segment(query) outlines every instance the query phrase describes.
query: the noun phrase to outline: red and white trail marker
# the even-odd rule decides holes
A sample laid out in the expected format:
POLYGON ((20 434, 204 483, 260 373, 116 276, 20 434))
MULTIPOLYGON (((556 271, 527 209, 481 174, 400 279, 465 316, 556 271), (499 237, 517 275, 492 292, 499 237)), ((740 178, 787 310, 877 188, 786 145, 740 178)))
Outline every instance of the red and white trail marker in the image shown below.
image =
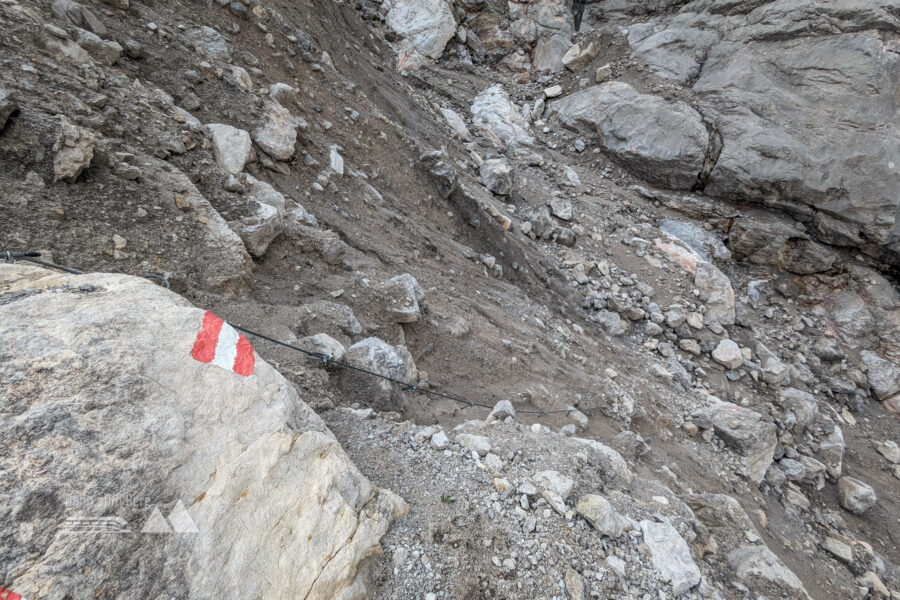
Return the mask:
POLYGON ((192 358, 201 362, 214 364, 224 369, 232 371, 242 376, 249 376, 253 374, 255 360, 253 347, 247 339, 228 324, 208 310, 204 315, 202 329, 198 334, 191 353, 192 358))
POLYGON ((3 588, 0 588, 0 600, 25 600, 24 597, 19 594, 3 588))

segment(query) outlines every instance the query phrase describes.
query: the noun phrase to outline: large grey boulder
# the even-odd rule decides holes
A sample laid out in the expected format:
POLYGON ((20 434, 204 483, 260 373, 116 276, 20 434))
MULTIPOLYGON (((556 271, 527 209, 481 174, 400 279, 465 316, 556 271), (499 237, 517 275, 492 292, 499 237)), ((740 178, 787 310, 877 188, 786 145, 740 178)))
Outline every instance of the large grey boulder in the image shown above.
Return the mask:
POLYGON ((632 172, 648 181, 673 189, 690 189, 695 186, 703 170, 709 144, 709 135, 700 114, 684 102, 667 100, 658 96, 640 93, 627 83, 611 81, 582 90, 550 104, 549 113, 570 128, 589 134, 599 134, 599 142, 606 153, 632 172))
POLYGON ((744 583, 752 589, 763 593, 779 595, 771 597, 809 598, 802 581, 766 546, 745 546, 729 553, 727 557, 728 565, 744 583))
POLYGON ((839 499, 842 507, 855 514, 863 514, 870 508, 876 504, 877 500, 876 494, 873 488, 863 481, 847 476, 842 476, 838 482, 839 499))
POLYGON ((396 0, 386 15, 386 24, 400 36, 406 39, 415 51, 429 58, 436 59, 440 57, 446 44, 456 31, 456 24, 450 4, 445 0, 396 0))
POLYGON ((112 274, 64 275, 22 265, 0 265, 0 375, 7 418, 0 421, 4 494, 0 495, 0 517, 5 524, 0 552, 0 578, 6 586, 46 599, 87 593, 96 598, 141 598, 174 595, 184 598, 247 597, 366 598, 362 561, 380 550, 379 540, 405 505, 397 496, 374 487, 352 464, 326 426, 299 397, 294 387, 258 355, 235 330, 147 279, 112 274))
POLYGON ((776 428, 772 423, 767 422, 760 413, 728 402, 718 402, 705 408, 695 411, 692 415, 694 421, 701 429, 714 429, 715 433, 731 448, 744 457, 748 478, 757 483, 761 482, 773 458, 773 454, 777 443, 776 428))
POLYGON ((659 574, 661 581, 669 583, 676 594, 684 593, 699 583, 701 578, 701 573, 693 559, 689 548, 686 542, 677 531, 674 526, 667 522, 660 523, 643 519, 640 524, 644 542, 649 549, 653 565, 659 574))

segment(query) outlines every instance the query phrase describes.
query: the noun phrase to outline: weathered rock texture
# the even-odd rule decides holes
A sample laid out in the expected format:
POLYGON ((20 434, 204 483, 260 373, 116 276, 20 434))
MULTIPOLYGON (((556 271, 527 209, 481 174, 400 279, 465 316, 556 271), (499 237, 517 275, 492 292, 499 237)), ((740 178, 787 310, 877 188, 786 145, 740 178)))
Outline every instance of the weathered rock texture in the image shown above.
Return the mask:
POLYGON ((0 509, 3 522, 0 581, 38 597, 78 597, 86 593, 99 598, 185 597, 362 598, 366 595, 358 565, 379 549, 379 540, 404 504, 394 494, 374 488, 355 468, 321 420, 300 399, 291 384, 257 356, 251 376, 192 359, 192 350, 205 313, 145 279, 105 274, 74 276, 18 265, 0 265, 0 376, 3 380, 0 442, 6 454, 0 509), (119 517, 118 526, 130 532, 97 534, 72 530, 72 517, 119 517), (141 533, 151 516, 159 529, 174 528, 176 533, 141 533), (169 517, 168 524, 153 512, 154 506, 169 517))
POLYGON ((802 2, 798 0, 780 0, 768 2, 690 2, 677 10, 628 27, 628 40, 635 55, 645 60, 653 71, 694 91, 698 109, 721 137, 721 151, 709 175, 706 194, 740 198, 781 207, 810 223, 816 236, 830 243, 864 246, 894 246, 900 238, 899 197, 900 177, 894 162, 900 148, 896 116, 900 58, 883 32, 897 30, 900 20, 890 0, 867 2, 802 2))

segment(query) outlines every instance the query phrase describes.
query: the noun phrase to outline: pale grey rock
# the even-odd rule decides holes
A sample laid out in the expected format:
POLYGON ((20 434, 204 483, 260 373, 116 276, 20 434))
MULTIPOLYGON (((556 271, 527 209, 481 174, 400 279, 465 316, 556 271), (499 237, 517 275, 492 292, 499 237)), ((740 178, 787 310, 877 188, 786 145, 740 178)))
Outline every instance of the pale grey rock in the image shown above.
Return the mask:
POLYGON ((480 176, 482 182, 488 190, 495 194, 503 196, 507 196, 511 194, 513 190, 513 186, 512 167, 506 159, 499 158, 485 160, 480 167, 480 176))
POLYGON ((441 113, 454 135, 456 137, 464 141, 467 141, 471 139, 471 135, 466 124, 461 115, 455 111, 449 108, 440 108, 441 113))
POLYGON ((76 27, 76 41, 97 63, 106 66, 111 66, 115 64, 122 55, 123 49, 121 45, 115 41, 102 39, 94 33, 76 27))
POLYGON ((721 340, 712 352, 712 356, 715 361, 729 369, 736 369, 740 367, 743 362, 743 356, 739 347, 735 342, 727 338, 721 340))
POLYGON ((861 354, 861 359, 867 368, 866 376, 870 387, 875 398, 883 401, 888 399, 900 392, 900 366, 868 350, 864 350, 861 354))
POLYGON ((550 208, 553 215, 565 221, 570 221, 573 219, 574 213, 572 205, 570 200, 564 197, 559 196, 551 199, 550 204, 550 208))
POLYGON ((586 67, 597 55, 600 49, 599 43, 595 43, 592 41, 577 43, 570 47, 563 56, 561 60, 564 66, 570 70, 577 73, 586 67))
POLYGON ((746 546, 729 552, 727 559, 728 565, 736 574, 740 580, 753 589, 761 592, 782 594, 792 598, 809 598, 804 586, 798 577, 766 546, 746 546))
POLYGON ((253 214, 243 217, 236 225, 238 234, 252 257, 258 258, 264 255, 270 244, 280 235, 284 228, 285 199, 283 195, 267 183, 245 174, 244 179, 246 186, 248 199, 256 203, 256 210, 253 214))
POLYGON ((532 66, 536 71, 543 72, 557 73, 565 69, 562 59, 571 46, 571 36, 563 33, 554 33, 539 38, 532 53, 532 66))
POLYGON ((694 422, 703 429, 714 429, 715 433, 740 455, 744 457, 748 477, 757 484, 762 480, 772 460, 777 441, 775 426, 765 420, 761 413, 727 402, 719 402, 697 411, 692 414, 694 422))
POLYGON ((486 437, 467 433, 461 433, 456 435, 455 440, 456 442, 470 451, 474 452, 483 457, 491 450, 491 445, 486 437))
POLYGON ((268 204, 257 202, 255 212, 239 220, 235 226, 237 232, 250 255, 256 258, 262 257, 271 243, 283 230, 283 219, 276 208, 268 204))
POLYGON ((581 438, 572 438, 572 440, 587 447, 591 450, 592 458, 591 462, 607 476, 626 485, 630 485, 633 480, 634 475, 623 457, 618 452, 606 445, 596 440, 581 438))
POLYGON ((507 418, 515 418, 516 412, 512 404, 509 400, 500 400, 494 407, 486 419, 488 422, 493 421, 501 421, 507 418))
POLYGON ((701 260, 696 265, 694 284, 704 297, 707 308, 706 318, 721 325, 731 325, 735 323, 735 298, 733 289, 729 278, 716 267, 710 263, 701 260))
POLYGON ((341 343, 325 333, 321 333, 302 338, 297 342, 297 346, 305 350, 327 356, 331 360, 342 361, 346 350, 341 343))
POLYGON ((449 444, 449 440, 446 434, 442 431, 437 431, 431 436, 430 440, 434 447, 440 450, 446 449, 449 444))
POLYGON ((384 309, 387 317, 391 322, 400 323, 410 323, 418 321, 420 316, 420 307, 419 302, 423 301, 425 297, 424 291, 413 276, 407 272, 387 280, 378 286, 378 290, 383 300, 386 304, 384 309))
POLYGON ((269 86, 269 97, 284 107, 284 108, 288 108, 296 103, 298 99, 298 91, 293 87, 284 83, 274 83, 269 86))
POLYGON ((588 494, 581 498, 576 506, 576 511, 586 519, 600 534, 617 539, 623 534, 626 522, 615 510, 606 498, 593 494, 588 494))
POLYGON ((535 140, 528 132, 528 124, 518 107, 511 100, 508 94, 501 84, 495 84, 478 94, 473 101, 471 108, 474 126, 480 130, 485 137, 499 145, 515 148, 520 145, 531 145, 535 140))
POLYGON ((194 275, 185 272, 182 276, 200 287, 228 295, 238 294, 246 291, 249 285, 253 263, 241 239, 220 214, 200 192, 188 176, 165 161, 152 157, 146 157, 142 166, 144 178, 158 186, 160 190, 168 190, 170 194, 177 195, 178 199, 205 228, 199 229, 197 256, 204 266, 198 280, 192 282, 194 275))
POLYGON ((242 172, 246 163, 249 159, 252 148, 252 141, 249 133, 245 131, 226 124, 214 124, 206 124, 205 128, 211 137, 215 159, 219 167, 226 173, 235 174, 242 172))
POLYGON ((888 440, 883 442, 876 442, 876 448, 881 455, 892 464, 896 464, 900 463, 900 447, 893 440, 888 440))
POLYGON ((548 110, 567 127, 590 134, 598 134, 601 148, 626 168, 650 182, 674 189, 692 189, 704 167, 709 137, 700 114, 684 102, 670 102, 658 96, 640 93, 628 84, 613 81, 593 86, 551 103, 548 110))
POLYGON ((640 525, 643 535, 644 543, 648 546, 653 564, 659 575, 660 581, 669 583, 675 593, 683 593, 700 583, 701 575, 700 571, 693 559, 688 545, 675 528, 669 523, 659 523, 647 520, 641 520, 640 525))
POLYGON ((284 161, 288 160, 294 155, 297 136, 298 119, 291 115, 289 111, 278 102, 268 101, 265 105, 262 117, 259 124, 252 134, 252 139, 263 151, 274 159, 284 161))
POLYGON ((380 550, 380 539, 406 506, 395 494, 375 488, 357 470, 320 418, 302 402, 293 386, 257 355, 250 376, 240 376, 229 367, 192 359, 191 350, 204 321, 204 311, 146 279, 112 274, 67 275, 19 265, 0 265, 0 336, 11 353, 0 365, 6 399, 19 407, 23 420, 3 420, 0 436, 10 462, 3 479, 18 491, 0 498, 0 515, 5 523, 29 525, 29 543, 8 545, 3 553, 4 584, 45 597, 61 597, 75 590, 103 590, 116 579, 114 596, 123 598, 165 594, 167 582, 176 582, 180 598, 197 599, 234 594, 253 597, 263 588, 274 597, 363 599, 368 596, 361 561, 380 550), (115 517, 132 534, 78 535, 60 530, 68 518, 95 518, 115 517), (39 471, 19 469, 34 452, 67 458, 49 462, 39 471), (139 562, 142 570, 124 579, 117 576, 139 562), (140 533, 150 522, 165 533, 140 533), (96 377, 95 373, 115 373, 115 377, 96 377), (65 415, 65 426, 60 429, 58 415, 65 415), (27 384, 41 378, 39 389, 27 384), (104 560, 85 570, 100 555, 104 560), (286 553, 297 560, 279 560, 286 553))
POLYGON ((192 44, 197 51, 207 58, 217 61, 229 62, 231 58, 226 39, 219 33, 215 30, 207 26, 203 26, 198 29, 190 31, 186 34, 187 41, 192 44))
POLYGON ((407 40, 418 53, 432 59, 440 58, 446 44, 456 33, 456 24, 450 4, 444 0, 395 0, 385 18, 386 24, 396 33, 407 40))
MULTIPOLYGON (((417 379, 417 371, 414 363, 408 353, 402 346, 395 347, 378 338, 369 337, 350 346, 345 353, 344 362, 403 382, 409 385, 415 384, 417 379)), ((339 375, 338 386, 351 401, 359 400, 378 410, 398 410, 403 400, 402 390, 391 382, 342 368, 339 375)))
POLYGON ((731 259, 731 252, 720 239, 705 229, 690 222, 671 219, 663 219, 658 226, 660 230, 680 240, 697 253, 704 260, 708 262, 721 261, 726 262, 731 259))
POLYGON ((847 476, 842 476, 838 482, 838 487, 839 499, 842 507, 855 514, 863 514, 876 504, 877 500, 876 494, 873 488, 863 481, 847 476))
POLYGON ((54 174, 54 182, 61 180, 73 183, 78 177, 91 163, 94 151, 95 135, 91 130, 71 124, 64 116, 59 115, 60 123, 60 131, 53 146, 54 154, 53 164, 54 174))
POLYGON ((300 308, 301 316, 301 329, 308 335, 312 335, 316 332, 325 332, 334 337, 338 338, 344 336, 351 338, 362 334, 362 326, 349 306, 326 300, 322 300, 305 304, 300 308))
POLYGON ((332 172, 342 177, 344 173, 344 160, 339 151, 338 147, 332 144, 329 154, 329 166, 332 172))
POLYGON ((790 387, 782 390, 779 394, 779 401, 785 410, 785 416, 784 423, 787 428, 798 434, 803 433, 815 420, 818 410, 818 402, 812 394, 795 388, 790 387))
POLYGON ((554 470, 547 470, 536 473, 530 480, 539 488, 550 491, 557 495, 565 502, 571 493, 574 486, 574 481, 570 478, 565 476, 554 470))

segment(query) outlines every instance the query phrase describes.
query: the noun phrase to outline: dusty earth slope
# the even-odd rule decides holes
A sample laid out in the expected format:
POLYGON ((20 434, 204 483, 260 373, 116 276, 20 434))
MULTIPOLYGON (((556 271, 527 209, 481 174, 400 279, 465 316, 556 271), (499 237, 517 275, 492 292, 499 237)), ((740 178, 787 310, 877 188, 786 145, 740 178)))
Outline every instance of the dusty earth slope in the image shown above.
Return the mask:
POLYGON ((254 346, 323 418, 363 474, 376 486, 397 492, 411 507, 381 540, 386 553, 364 573, 372 597, 854 598, 898 596, 900 352, 897 150, 898 18, 892 3, 775 1, 603 2, 590 5, 578 33, 566 1, 286 2, 0 0, 0 251, 41 251, 47 259, 85 271, 165 274, 175 292, 237 324, 404 380, 489 404, 508 400, 520 412, 471 408, 312 363, 296 352, 255 339, 254 346))

